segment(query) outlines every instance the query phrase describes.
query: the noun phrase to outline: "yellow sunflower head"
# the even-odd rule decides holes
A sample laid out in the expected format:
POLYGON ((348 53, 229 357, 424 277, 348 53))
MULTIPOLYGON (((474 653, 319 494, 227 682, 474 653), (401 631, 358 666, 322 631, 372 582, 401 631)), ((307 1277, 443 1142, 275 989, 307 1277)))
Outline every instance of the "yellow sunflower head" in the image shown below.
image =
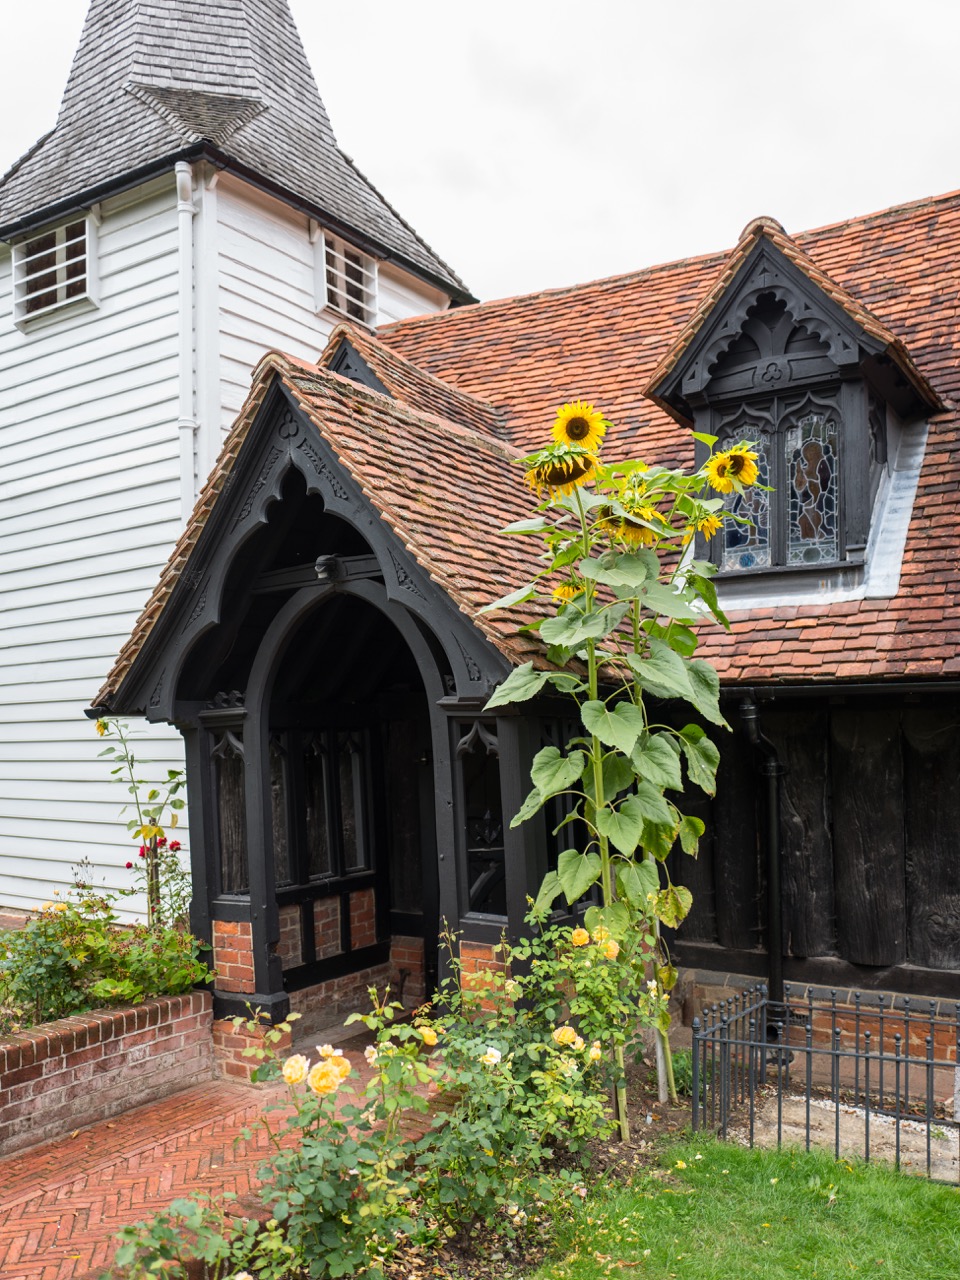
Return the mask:
POLYGON ((732 492, 735 487, 743 487, 751 485, 756 482, 759 472, 757 464, 757 453, 749 448, 745 442, 733 446, 728 450, 716 453, 704 464, 704 472, 708 481, 716 491, 726 494, 732 492))
POLYGON ((554 587, 552 591, 552 597, 556 600, 564 603, 572 600, 582 593, 582 588, 571 580, 566 580, 554 587))
POLYGON ((593 454, 599 450, 608 425, 602 414, 591 404, 579 400, 563 405, 558 411, 552 430, 553 438, 557 444, 577 445, 593 454))
POLYGON ((682 543, 686 546, 692 539, 696 532, 702 533, 707 541, 722 528, 722 520, 714 514, 708 514, 697 519, 685 527, 682 543))
POLYGON ((596 457, 578 448, 572 451, 566 445, 550 450, 545 450, 533 457, 524 477, 526 484, 540 497, 558 497, 569 493, 593 477, 596 466, 596 457))

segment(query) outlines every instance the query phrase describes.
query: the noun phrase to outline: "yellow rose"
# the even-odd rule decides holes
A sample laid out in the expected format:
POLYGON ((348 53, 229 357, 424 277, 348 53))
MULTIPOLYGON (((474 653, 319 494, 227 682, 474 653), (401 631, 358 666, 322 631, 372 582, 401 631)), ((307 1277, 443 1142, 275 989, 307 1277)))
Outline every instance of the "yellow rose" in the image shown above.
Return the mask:
POLYGON ((431 1027, 419 1027, 419 1033, 425 1045, 429 1047, 434 1047, 438 1041, 438 1036, 436 1031, 431 1027))
POLYGON ((577 1052, 581 1052, 585 1047, 585 1042, 581 1036, 577 1036, 573 1042, 573 1047, 577 1052))
POLYGON ((573 1028, 569 1026, 562 1026, 555 1029, 552 1033, 552 1037, 556 1044, 563 1046, 574 1044, 577 1038, 577 1034, 573 1028))
POLYGON ((617 958, 620 950, 619 944, 614 939, 609 939, 605 944, 603 948, 604 957, 608 960, 613 960, 617 958))
POLYGON ((336 1070, 341 1081, 345 1079, 350 1075, 352 1068, 348 1059, 345 1056, 335 1053, 325 1060, 330 1063, 336 1070))
POLYGON ((65 912, 69 910, 68 904, 60 902, 53 905, 53 910, 61 913, 65 912))
POLYGON ((303 1054, 296 1054, 286 1059, 282 1066, 282 1072, 283 1078, 288 1085, 295 1085, 301 1083, 306 1077, 309 1070, 309 1061, 303 1054))
POLYGON ((576 947, 581 947, 587 945, 590 941, 590 935, 583 927, 577 927, 572 931, 571 938, 572 945, 576 947))
POLYGON ((335 1064, 329 1059, 324 1059, 313 1067, 309 1072, 307 1078, 307 1083, 309 1087, 316 1095, 321 1096, 327 1095, 336 1091, 341 1083, 341 1076, 335 1064))
POLYGON ((599 1041, 594 1041, 590 1048, 588 1057, 591 1062, 595 1062, 601 1060, 602 1056, 601 1046, 599 1041))

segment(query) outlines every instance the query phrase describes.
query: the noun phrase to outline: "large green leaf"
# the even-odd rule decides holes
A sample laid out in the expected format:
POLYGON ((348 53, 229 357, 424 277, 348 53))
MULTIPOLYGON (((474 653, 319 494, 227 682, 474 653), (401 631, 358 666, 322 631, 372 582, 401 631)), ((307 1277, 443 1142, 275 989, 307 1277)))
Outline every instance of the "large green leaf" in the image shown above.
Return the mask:
POLYGON ((659 890, 659 878, 656 863, 648 859, 642 859, 639 863, 635 860, 627 862, 619 861, 616 868, 616 878, 619 895, 637 910, 648 910, 648 894, 656 895, 659 890))
POLYGON ((716 772, 720 758, 720 752, 701 727, 694 724, 689 724, 680 731, 679 744, 686 758, 689 776, 691 781, 709 795, 714 795, 716 790, 716 772))
POLYGON ((514 829, 536 814, 544 804, 547 797, 540 793, 539 789, 535 787, 527 796, 516 815, 511 819, 510 828, 514 829))
POLYGON ((621 902, 614 902, 602 907, 593 906, 589 908, 584 915, 584 925, 592 933, 602 927, 606 929, 612 938, 620 942, 624 940, 632 925, 631 913, 626 905, 621 902))
POLYGON ((608 803, 633 784, 635 776, 633 768, 629 760, 619 754, 611 753, 604 756, 602 763, 602 784, 603 794, 598 802, 594 794, 592 762, 589 757, 585 757, 586 761, 583 773, 584 789, 592 801, 599 804, 608 803))
POLYGON ((527 700, 539 693, 553 673, 545 671, 534 671, 532 662, 527 662, 510 673, 504 682, 500 685, 487 702, 484 711, 499 706, 527 700))
POLYGON ((649 853, 659 862, 664 862, 670 854, 676 841, 677 829, 677 823, 672 820, 668 823, 660 824, 648 822, 644 824, 642 842, 644 850, 649 853))
POLYGON ((702 620, 696 611, 684 595, 661 583, 651 582, 640 589, 641 602, 656 615, 669 617, 685 623, 692 623, 702 620))
POLYGON ((555 527, 552 522, 541 516, 515 521, 499 531, 504 534, 515 535, 533 534, 540 533, 555 527))
POLYGON ((595 853, 581 854, 577 849, 567 849, 560 854, 558 860, 558 876, 568 903, 572 905, 601 877, 601 858, 595 853))
POLYGON ((719 708, 719 698, 720 686, 718 673, 708 661, 693 659, 686 662, 688 676, 692 691, 691 702, 706 719, 724 728, 730 728, 719 708))
POLYGON ((536 588, 534 584, 527 584, 481 608, 478 612, 485 613, 498 609, 507 608, 530 599, 536 595, 536 588))
POLYGON ((607 746, 614 747, 628 756, 645 727, 643 716, 639 709, 630 702, 619 702, 609 709, 605 703, 598 701, 590 701, 581 706, 581 717, 585 728, 607 746))
POLYGON ((557 872, 551 871, 545 876, 532 909, 532 915, 539 920, 544 919, 549 913, 555 900, 562 892, 562 887, 557 872))
POLYGON ((670 733, 663 733, 652 734, 646 731, 640 737, 630 756, 634 768, 640 777, 662 788, 681 790, 683 785, 679 757, 679 749, 670 733))
POLYGON ((614 604, 598 611, 583 613, 574 605, 567 606, 553 618, 545 620, 540 627, 540 634, 548 644, 562 646, 567 649, 577 650, 589 639, 600 640, 613 631, 619 625, 629 608, 629 604, 614 604))
POLYGON ((691 815, 687 815, 682 818, 678 834, 681 846, 685 853, 694 857, 698 855, 699 841, 705 830, 705 825, 700 819, 691 815))
POLYGON ((689 890, 682 886, 675 886, 671 885, 658 894, 656 906, 656 912, 660 920, 670 928, 676 928, 689 912, 692 902, 692 895, 689 890))
POLYGON ((534 758, 531 768, 531 778, 540 795, 545 799, 567 789, 580 778, 584 767, 585 757, 582 752, 576 751, 565 757, 555 746, 549 746, 542 749, 534 758))
POLYGON ((698 573, 691 573, 688 579, 691 584, 699 593, 716 619, 726 630, 730 631, 730 622, 720 607, 715 584, 707 577, 698 573))
POLYGON ((612 553, 608 552, 598 559, 583 559, 577 569, 583 577, 614 587, 628 587, 638 589, 651 578, 656 578, 659 566, 655 556, 651 567, 650 558, 642 552, 628 553, 612 553))
POLYGON ((629 802, 644 821, 661 825, 674 824, 674 811, 665 799, 660 788, 647 780, 639 780, 636 787, 636 792, 629 802))
POLYGON ((651 638, 648 650, 645 655, 629 654, 627 660, 644 691, 661 698, 680 697, 692 702, 693 694, 687 670, 688 662, 678 654, 664 641, 651 638))
POLYGON ((598 810, 596 816, 596 824, 598 829, 619 851, 627 856, 632 856, 640 843, 643 830, 643 814, 637 810, 634 797, 630 797, 617 809, 605 808, 598 810))

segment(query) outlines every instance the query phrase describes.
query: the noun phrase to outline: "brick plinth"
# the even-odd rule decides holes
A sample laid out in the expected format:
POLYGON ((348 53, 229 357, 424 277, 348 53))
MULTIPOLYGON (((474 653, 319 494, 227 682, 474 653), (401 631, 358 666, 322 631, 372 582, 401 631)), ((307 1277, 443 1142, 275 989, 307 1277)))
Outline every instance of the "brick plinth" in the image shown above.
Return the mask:
POLYGON ((358 949, 372 945, 376 942, 375 899, 373 889, 363 889, 350 894, 350 927, 351 949, 358 949))
POLYGON ((186 995, 156 999, 128 1008, 94 1012, 49 1023, 0 1043, 0 1154, 17 1151, 213 1078, 211 1037, 212 1003, 208 992, 195 992, 186 995))
MULTIPOLYGON (((232 1019, 216 1019, 212 1025, 212 1044, 217 1068, 224 1077, 232 1080, 250 1082, 253 1071, 259 1064, 257 1057, 244 1055, 244 1049, 259 1047, 263 1041, 259 1034, 234 1025, 232 1019)), ((292 1042, 291 1033, 286 1033, 271 1047, 277 1052, 283 1054, 289 1052, 292 1042)))
POLYGON ((256 991, 254 975, 252 941, 252 925, 248 922, 214 920, 212 927, 213 966, 216 971, 216 987, 219 991, 235 993, 252 993, 256 991))

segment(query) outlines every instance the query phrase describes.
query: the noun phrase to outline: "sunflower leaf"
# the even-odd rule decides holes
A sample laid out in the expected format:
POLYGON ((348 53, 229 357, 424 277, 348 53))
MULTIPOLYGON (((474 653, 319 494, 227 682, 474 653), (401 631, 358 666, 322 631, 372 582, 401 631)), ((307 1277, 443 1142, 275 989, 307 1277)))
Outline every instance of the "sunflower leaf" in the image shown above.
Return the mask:
POLYGON ((509 828, 514 829, 533 816, 539 811, 548 797, 543 796, 536 786, 527 796, 523 802, 520 809, 512 819, 509 828))
POLYGON ((620 754, 611 753, 605 755, 602 762, 602 786, 603 794, 598 803, 594 794, 592 763, 590 757, 585 757, 585 766, 583 772, 584 789, 591 801, 599 806, 610 803, 623 791, 632 786, 635 776, 633 768, 629 760, 620 754))
POLYGON ((584 925, 592 933, 602 927, 617 941, 623 941, 631 927, 631 914, 626 904, 619 902, 614 902, 602 907, 592 906, 584 913, 584 925))
POLYGON ((719 677, 714 667, 706 660, 686 660, 686 668, 693 695, 690 699, 693 705, 706 719, 726 729, 730 727, 720 711, 719 704, 719 696, 720 690, 719 677))
POLYGON ((689 679, 686 661, 664 641, 652 637, 647 655, 627 654, 627 661, 644 691, 661 698, 680 697, 688 701, 693 701, 693 690, 689 679))
POLYGON ((576 751, 565 757, 555 746, 547 746, 537 753, 531 765, 531 780, 544 799, 564 791, 580 778, 584 767, 585 757, 582 752, 576 751))
POLYGON ((716 772, 720 758, 720 752, 699 725, 689 724, 680 731, 679 745, 685 756, 690 780, 708 795, 714 795, 716 790, 716 772))
POLYGON ((678 593, 670 587, 658 582, 651 582, 640 588, 640 593, 642 604, 657 616, 665 616, 687 623, 697 622, 701 619, 684 594, 678 593))
POLYGON ((648 894, 656 895, 659 890, 659 877, 655 863, 647 858, 640 861, 618 862, 616 870, 616 881, 619 895, 635 909, 646 909, 648 894))
POLYGON ((537 534, 553 528, 553 523, 541 516, 515 521, 499 531, 503 534, 512 535, 537 534))
POLYGON ((489 710, 495 707, 528 700, 540 691, 553 673, 546 671, 534 671, 532 662, 527 662, 511 672, 506 679, 494 692, 486 704, 484 710, 489 710))
POLYGON ((675 886, 671 885, 657 894, 656 913, 659 919, 670 928, 676 928, 687 915, 692 905, 692 895, 689 890, 682 886, 675 886))
POLYGON ((607 746, 615 747, 628 756, 645 727, 643 716, 639 709, 631 703, 625 702, 618 703, 611 710, 601 701, 590 701, 581 706, 581 717, 585 728, 607 746))
POLYGON ((702 820, 691 815, 687 815, 682 818, 678 834, 681 846, 684 852, 691 856, 696 857, 698 853, 700 837, 704 834, 705 826, 702 820))
POLYGON ((506 608, 533 598, 536 594, 535 584, 527 584, 485 606, 478 611, 482 613, 486 613, 497 609, 506 608))
POLYGON ((563 891, 558 875, 555 871, 549 871, 545 877, 532 908, 531 913, 535 919, 542 920, 548 915, 555 900, 563 891))
POLYGON ((660 787, 675 790, 682 790, 683 785, 679 757, 680 748, 669 733, 652 734, 645 732, 639 739, 630 756, 631 763, 640 777, 660 787))
POLYGON ((560 853, 558 860, 558 876, 568 904, 571 905, 582 897, 585 892, 599 879, 601 872, 601 859, 596 853, 581 854, 577 849, 569 849, 560 853))
POLYGON ((691 434, 694 439, 710 447, 716 443, 719 437, 708 433, 692 431, 691 434))

